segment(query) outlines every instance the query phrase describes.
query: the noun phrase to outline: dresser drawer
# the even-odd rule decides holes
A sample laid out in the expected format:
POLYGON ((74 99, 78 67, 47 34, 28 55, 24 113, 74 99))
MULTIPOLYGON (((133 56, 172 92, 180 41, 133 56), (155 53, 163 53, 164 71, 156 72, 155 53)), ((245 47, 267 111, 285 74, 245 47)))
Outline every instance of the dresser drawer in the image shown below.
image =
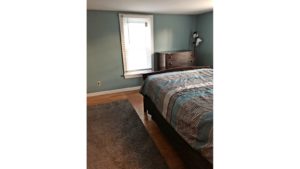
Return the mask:
POLYGON ((193 58, 190 58, 188 59, 183 60, 181 59, 168 60, 166 64, 167 69, 168 68, 171 68, 185 66, 194 66, 195 64, 195 59, 193 58))
POLYGON ((159 65, 160 69, 166 69, 178 67, 191 66, 195 66, 196 64, 195 58, 194 57, 192 51, 179 51, 177 52, 170 52, 160 53, 159 65))
POLYGON ((180 52, 178 53, 166 54, 166 59, 169 60, 176 60, 180 59, 183 60, 193 58, 192 52, 180 52))

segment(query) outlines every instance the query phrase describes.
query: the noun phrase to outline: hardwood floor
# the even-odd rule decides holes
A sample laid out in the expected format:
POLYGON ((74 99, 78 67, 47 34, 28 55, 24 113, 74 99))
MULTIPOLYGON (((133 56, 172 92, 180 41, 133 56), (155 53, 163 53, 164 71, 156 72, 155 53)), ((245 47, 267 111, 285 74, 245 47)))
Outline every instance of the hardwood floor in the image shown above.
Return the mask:
POLYGON ((127 99, 129 100, 135 109, 143 123, 149 134, 155 143, 163 157, 164 157, 170 169, 186 169, 182 161, 176 152, 165 137, 160 131, 158 127, 149 115, 145 114, 143 110, 143 96, 136 91, 132 91, 130 92, 125 92, 113 94, 99 96, 89 97, 87 99, 87 104, 90 105, 100 104, 107 103, 118 100, 127 99))

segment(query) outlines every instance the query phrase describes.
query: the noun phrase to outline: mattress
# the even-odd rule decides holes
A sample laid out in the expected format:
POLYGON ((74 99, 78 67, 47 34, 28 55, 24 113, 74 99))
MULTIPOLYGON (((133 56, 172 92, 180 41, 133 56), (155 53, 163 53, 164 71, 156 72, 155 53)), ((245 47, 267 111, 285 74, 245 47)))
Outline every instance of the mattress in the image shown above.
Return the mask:
POLYGON ((165 73, 152 75, 145 80, 141 90, 141 94, 148 96, 165 119, 190 146, 197 151, 202 154, 202 156, 212 163, 213 157, 213 69, 197 69, 195 70, 165 73))

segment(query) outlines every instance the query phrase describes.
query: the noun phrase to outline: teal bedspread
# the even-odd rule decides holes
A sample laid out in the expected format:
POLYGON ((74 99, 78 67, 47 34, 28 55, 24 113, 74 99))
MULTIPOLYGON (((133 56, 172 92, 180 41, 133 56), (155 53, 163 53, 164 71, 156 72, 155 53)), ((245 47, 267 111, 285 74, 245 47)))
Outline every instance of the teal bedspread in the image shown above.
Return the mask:
POLYGON ((148 96, 151 99, 163 116, 170 124, 189 145, 200 153, 212 163, 213 157, 213 69, 198 69, 186 71, 174 72, 153 75, 149 76, 145 81, 141 89, 141 93, 148 96))

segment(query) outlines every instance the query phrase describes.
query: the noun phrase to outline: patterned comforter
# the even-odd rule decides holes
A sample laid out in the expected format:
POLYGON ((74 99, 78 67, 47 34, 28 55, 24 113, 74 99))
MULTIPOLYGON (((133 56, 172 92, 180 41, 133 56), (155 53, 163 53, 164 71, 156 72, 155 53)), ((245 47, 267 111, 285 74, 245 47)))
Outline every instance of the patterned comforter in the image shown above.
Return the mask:
POLYGON ((149 76, 145 81, 141 89, 141 93, 148 96, 151 99, 163 116, 187 143, 193 148, 198 151, 207 159, 212 163, 213 157, 213 69, 197 69, 195 70, 184 71, 178 72, 174 72, 159 74, 149 76))

